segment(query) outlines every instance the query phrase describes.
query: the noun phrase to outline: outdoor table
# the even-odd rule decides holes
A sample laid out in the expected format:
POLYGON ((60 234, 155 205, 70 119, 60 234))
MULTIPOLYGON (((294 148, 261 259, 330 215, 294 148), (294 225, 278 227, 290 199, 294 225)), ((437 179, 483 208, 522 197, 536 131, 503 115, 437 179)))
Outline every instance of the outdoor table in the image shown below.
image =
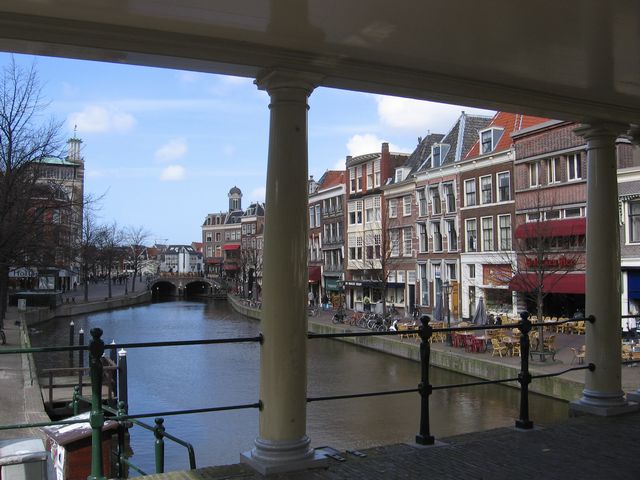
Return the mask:
POLYGON ((485 352, 487 348, 487 344, 490 340, 490 337, 486 336, 482 335, 484 336, 476 336, 473 338, 474 344, 474 351, 477 353, 481 353, 485 352))
POLYGON ((507 355, 512 356, 513 356, 513 346, 520 341, 509 337, 502 337, 501 341, 507 348, 507 355))

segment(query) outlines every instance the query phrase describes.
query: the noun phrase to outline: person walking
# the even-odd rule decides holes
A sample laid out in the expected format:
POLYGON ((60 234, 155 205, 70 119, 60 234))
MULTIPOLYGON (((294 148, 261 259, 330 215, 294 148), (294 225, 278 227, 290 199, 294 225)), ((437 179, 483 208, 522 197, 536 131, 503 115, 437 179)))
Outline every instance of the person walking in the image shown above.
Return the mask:
POLYGON ((364 308, 364 309, 366 312, 370 312, 371 310, 371 305, 370 298, 367 296, 365 296, 363 300, 364 308))
POLYGON ((311 307, 313 307, 315 303, 315 297, 312 291, 310 290, 308 294, 308 299, 310 308, 311 307))
POLYGON ((322 309, 325 310, 329 310, 329 299, 326 293, 327 292, 325 292, 322 297, 321 302, 322 300, 322 309))

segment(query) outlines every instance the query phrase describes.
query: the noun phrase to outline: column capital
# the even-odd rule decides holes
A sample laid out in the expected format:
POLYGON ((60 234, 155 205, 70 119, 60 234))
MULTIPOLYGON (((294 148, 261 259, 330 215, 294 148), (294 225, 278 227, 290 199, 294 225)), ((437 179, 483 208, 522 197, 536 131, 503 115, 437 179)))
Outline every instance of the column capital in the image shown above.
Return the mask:
POLYGON ((629 128, 628 124, 614 122, 593 120, 583 124, 574 130, 576 134, 588 140, 604 137, 611 137, 616 138, 620 135, 627 132, 629 128))
POLYGON ((265 69, 260 71, 254 83, 260 90, 266 90, 269 94, 273 90, 287 88, 296 88, 305 90, 308 97, 319 84, 323 77, 322 75, 310 72, 304 72, 282 68, 275 69, 265 69))

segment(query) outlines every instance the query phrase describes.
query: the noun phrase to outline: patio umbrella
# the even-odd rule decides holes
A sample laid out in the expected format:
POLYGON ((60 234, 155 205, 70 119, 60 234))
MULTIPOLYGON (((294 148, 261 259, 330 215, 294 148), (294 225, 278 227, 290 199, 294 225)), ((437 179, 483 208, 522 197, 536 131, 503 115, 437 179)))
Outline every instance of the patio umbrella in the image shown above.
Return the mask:
POLYGON ((480 297, 473 317, 472 322, 477 325, 486 325, 488 321, 486 310, 484 304, 483 297, 480 297))
POLYGON ((444 313, 442 301, 442 295, 437 295, 436 297, 436 301, 433 312, 433 321, 436 322, 442 322, 444 321, 444 317, 443 313, 444 313))

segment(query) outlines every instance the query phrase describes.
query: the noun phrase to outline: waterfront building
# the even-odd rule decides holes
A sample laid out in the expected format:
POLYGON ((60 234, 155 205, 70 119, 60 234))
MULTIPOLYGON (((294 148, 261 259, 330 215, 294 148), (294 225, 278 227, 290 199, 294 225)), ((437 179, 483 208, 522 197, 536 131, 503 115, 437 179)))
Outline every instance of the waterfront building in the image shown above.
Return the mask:
POLYGON ((486 128, 479 131, 473 146, 460 163, 460 187, 463 192, 460 210, 460 289, 461 315, 464 319, 473 317, 479 299, 483 297, 485 306, 488 311, 513 315, 517 313, 516 293, 509 290, 509 282, 516 270, 516 256, 513 246, 513 236, 515 217, 515 200, 513 186, 513 173, 514 151, 512 133, 547 120, 542 118, 498 111, 486 128))
POLYGON ((255 299, 259 299, 259 293, 262 283, 262 269, 263 253, 265 204, 258 202, 253 202, 246 210, 241 218, 241 251, 240 249, 241 262, 240 266, 244 288, 244 294, 255 299))
POLYGON ((161 256, 160 267, 160 271, 177 274, 192 274, 201 275, 203 272, 203 258, 202 254, 198 252, 190 245, 168 245, 161 256))
POLYGON ((416 271, 417 251, 426 253, 427 237, 424 223, 418 223, 418 218, 426 215, 426 200, 423 194, 419 196, 416 187, 416 173, 419 168, 431 154, 432 146, 442 140, 443 134, 429 134, 423 139, 419 137, 417 147, 403 164, 395 168, 393 175, 388 183, 382 187, 384 198, 383 223, 384 227, 382 241, 386 246, 384 253, 386 292, 386 304, 394 306, 400 314, 411 314, 416 304, 423 304, 417 291, 416 271))
POLYGON ((309 237, 309 288, 319 300, 324 293, 331 299, 335 299, 341 291, 344 279, 344 207, 346 186, 345 182, 346 176, 345 171, 327 170, 317 182, 311 177, 309 181, 309 220, 310 224, 309 237))
POLYGON ((346 156, 346 171, 348 172, 346 221, 347 255, 344 284, 347 306, 352 309, 363 310, 365 297, 380 310, 385 277, 385 269, 383 263, 384 249, 390 246, 382 242, 384 227, 382 218, 383 198, 382 186, 390 180, 396 168, 405 163, 409 155, 402 153, 390 153, 389 146, 386 142, 382 144, 381 153, 371 153, 354 157, 346 156))
POLYGON ((81 240, 84 208, 84 179, 85 163, 81 153, 82 140, 74 136, 67 141, 67 153, 66 157, 44 157, 34 161, 31 166, 38 170, 37 182, 43 189, 34 203, 42 202, 46 212, 42 220, 49 226, 46 230, 50 241, 47 250, 37 264, 27 263, 23 265, 14 265, 9 274, 10 285, 18 289, 59 290, 69 290, 75 283, 79 283, 79 263, 76 257, 76 247, 81 240))
POLYGON ((491 117, 467 114, 463 111, 447 134, 439 141, 432 144, 430 154, 416 170, 416 192, 418 200, 418 218, 416 224, 419 239, 423 242, 417 253, 418 285, 420 302, 425 312, 434 313, 449 311, 453 319, 460 317, 460 269, 459 265, 460 253, 460 208, 466 204, 460 198, 472 192, 463 191, 459 179, 460 164, 477 139, 479 132, 488 127, 491 117), (442 285, 446 283, 451 287, 447 295, 443 295, 442 285), (442 309, 435 308, 442 302, 442 309))

